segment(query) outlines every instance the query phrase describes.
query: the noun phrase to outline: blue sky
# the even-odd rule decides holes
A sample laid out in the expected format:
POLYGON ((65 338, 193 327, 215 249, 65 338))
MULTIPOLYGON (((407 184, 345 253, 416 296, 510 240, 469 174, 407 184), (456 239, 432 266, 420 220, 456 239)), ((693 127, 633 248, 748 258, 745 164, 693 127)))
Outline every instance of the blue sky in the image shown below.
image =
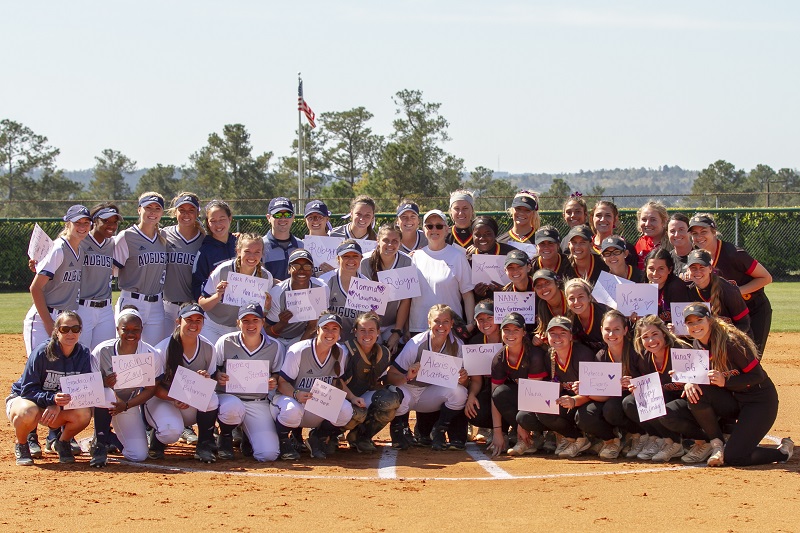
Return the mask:
POLYGON ((0 116, 24 123, 62 150, 57 165, 67 169, 89 168, 104 147, 120 150, 143 166, 187 163, 189 155, 204 145, 208 134, 236 121, 247 125, 255 151, 288 155, 297 124, 296 97, 297 72, 303 72, 307 100, 317 114, 363 106, 374 114, 373 131, 388 135, 395 110, 391 96, 400 89, 420 89, 427 100, 442 103, 441 112, 450 122, 448 150, 462 158, 469 169, 479 165, 510 172, 550 172, 670 164, 698 170, 721 158, 747 170, 759 163, 797 168, 800 70, 800 4, 793 2, 574 2, 496 1, 317 2, 212 1, 47 2, 2 2, 5 53, 0 71, 0 116))

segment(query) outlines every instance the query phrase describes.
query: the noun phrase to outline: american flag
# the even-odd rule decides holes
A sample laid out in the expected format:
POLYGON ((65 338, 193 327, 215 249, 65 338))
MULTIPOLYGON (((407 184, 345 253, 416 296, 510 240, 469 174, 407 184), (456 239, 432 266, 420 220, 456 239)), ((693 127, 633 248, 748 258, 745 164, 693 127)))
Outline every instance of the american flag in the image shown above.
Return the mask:
POLYGON ((315 120, 315 114, 313 111, 304 99, 303 94, 303 82, 300 80, 298 90, 298 110, 304 113, 312 129, 316 127, 315 120))

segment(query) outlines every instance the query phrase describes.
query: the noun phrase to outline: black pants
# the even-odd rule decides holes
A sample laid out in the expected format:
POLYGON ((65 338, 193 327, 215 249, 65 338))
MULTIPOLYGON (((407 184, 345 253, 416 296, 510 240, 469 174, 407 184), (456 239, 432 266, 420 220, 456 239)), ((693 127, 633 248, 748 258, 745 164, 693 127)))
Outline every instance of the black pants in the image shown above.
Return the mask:
POLYGON ((625 433, 641 433, 641 427, 626 415, 623 406, 623 399, 631 394, 626 394, 625 396, 615 397, 610 397, 607 401, 603 403, 603 418, 607 423, 625 433))
POLYGON ((753 339, 758 349, 760 355, 763 355, 770 330, 773 312, 770 301, 765 297, 762 304, 754 308, 750 308, 751 327, 753 335, 753 339))
POLYGON ((493 428, 493 423, 491 411, 492 397, 491 389, 488 387, 483 387, 476 397, 478 401, 478 406, 476 416, 472 418, 467 417, 468 422, 474 426, 480 428, 493 428))
POLYGON ((613 430, 613 426, 606 421, 603 415, 604 407, 605 402, 589 401, 589 402, 577 408, 576 425, 587 434, 601 439, 605 441, 615 438, 615 434, 613 430))
POLYGON ((568 438, 578 438, 582 436, 582 431, 578 427, 576 423, 576 418, 578 413, 578 409, 567 409, 563 407, 559 407, 559 414, 537 413, 536 416, 542 425, 546 428, 568 438))
MULTIPOLYGON (((622 406, 626 416, 635 424, 639 426, 643 432, 649 435, 664 438, 669 438, 676 442, 680 440, 682 432, 678 431, 674 431, 666 426, 665 421, 666 416, 659 417, 642 422, 639 418, 639 415, 634 394, 623 397, 622 406)), ((674 401, 678 401, 680 393, 669 394, 665 392, 664 397, 667 407, 667 413, 670 413, 670 406, 674 401)), ((686 416, 691 419, 691 414, 686 407, 686 416)))
POLYGON ((495 406, 502 416, 502 423, 504 431, 515 424, 519 424, 524 430, 542 432, 547 428, 542 424, 534 413, 518 410, 518 385, 515 383, 512 384, 506 383, 495 388, 492 394, 492 400, 495 406))
POLYGON ((779 402, 777 391, 769 379, 758 388, 740 393, 732 393, 739 406, 739 413, 738 420, 725 447, 724 460, 727 465, 742 466, 767 464, 786 460, 786 456, 776 449, 759 447, 759 443, 772 426, 777 416, 779 402))

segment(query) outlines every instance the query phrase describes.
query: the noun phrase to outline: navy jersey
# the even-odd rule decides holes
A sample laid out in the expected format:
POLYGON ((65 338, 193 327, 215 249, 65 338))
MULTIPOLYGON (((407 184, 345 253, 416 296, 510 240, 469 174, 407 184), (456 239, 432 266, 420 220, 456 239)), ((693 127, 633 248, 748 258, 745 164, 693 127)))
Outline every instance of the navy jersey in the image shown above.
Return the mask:
POLYGON ((35 348, 27 360, 22 375, 11 387, 12 393, 33 402, 40 408, 45 408, 51 405, 55 405, 55 394, 61 391, 60 377, 89 373, 92 373, 91 362, 91 355, 87 347, 77 343, 69 357, 64 356, 58 343, 55 347, 56 361, 48 360, 45 353, 47 343, 43 343, 35 348))

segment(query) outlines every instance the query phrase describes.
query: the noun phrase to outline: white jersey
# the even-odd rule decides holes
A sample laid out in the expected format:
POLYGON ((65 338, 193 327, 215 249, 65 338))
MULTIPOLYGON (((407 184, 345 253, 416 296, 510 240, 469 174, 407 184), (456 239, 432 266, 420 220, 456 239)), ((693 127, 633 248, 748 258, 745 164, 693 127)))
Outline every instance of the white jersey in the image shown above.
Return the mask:
MULTIPOLYGON (((238 315, 239 307, 224 303, 224 297, 222 302, 218 303, 213 308, 206 311, 207 318, 211 319, 214 323, 230 327, 235 327, 238 315)), ((229 272, 236 272, 235 267, 236 258, 224 262, 219 265, 213 270, 205 284, 202 291, 203 296, 208 297, 216 292, 216 287, 220 281, 227 281, 229 272)), ((271 288, 273 283, 273 276, 269 271, 262 267, 261 270, 261 277, 268 280, 271 288)), ((256 303, 258 303, 263 307, 265 304, 266 294, 264 300, 256 303)))
POLYGON ((51 281, 44 285, 43 291, 46 305, 54 309, 75 311, 78 306, 82 268, 82 252, 80 247, 74 251, 69 243, 63 236, 55 240, 54 246, 37 268, 37 274, 48 277, 51 281))
MULTIPOLYGON (((268 322, 272 324, 278 323, 280 313, 287 310, 286 301, 286 291, 294 290, 291 286, 291 278, 287 278, 276 285, 270 290, 272 301, 266 317, 268 322)), ((279 336, 284 339, 290 339, 301 336, 305 331, 307 322, 298 322, 294 323, 288 323, 279 336)), ((320 280, 312 277, 310 280, 309 288, 324 287, 326 291, 326 302, 328 301, 329 295, 329 290, 327 285, 320 280)))
POLYGON ((162 231, 167 242, 166 267, 164 290, 164 299, 169 302, 184 303, 192 301, 192 273, 196 257, 204 238, 203 233, 199 232, 192 239, 186 240, 180 233, 177 226, 169 226, 162 231))
MULTIPOLYGON (((100 372, 104 378, 113 373, 113 358, 118 355, 119 339, 111 339, 98 344, 92 352, 92 372, 100 372)), ((117 397, 127 401, 134 397, 141 389, 139 388, 132 388, 116 389, 115 387, 114 391, 117 397)), ((136 354, 144 354, 148 353, 152 354, 153 362, 155 366, 158 359, 155 355, 156 351, 154 347, 140 340, 136 350, 136 354)), ((155 377, 163 373, 163 367, 154 366, 155 370, 155 377)))
MULTIPOLYGON (((342 285, 339 268, 322 275, 319 279, 329 287, 329 293, 328 310, 342 318, 341 339, 343 341, 349 340, 354 337, 353 331, 355 324, 355 320, 361 312, 357 310, 346 307, 349 287, 343 287, 342 285)), ((359 272, 358 277, 363 279, 367 279, 359 272)))
POLYGON ((166 245, 159 240, 160 233, 156 232, 152 240, 141 232, 138 226, 134 225, 120 233, 115 239, 114 260, 115 264, 119 269, 119 285, 120 289, 147 295, 157 295, 162 294, 166 271, 166 245))
MULTIPOLYGON (((197 345, 195 352, 188 357, 184 352, 179 365, 195 372, 202 370, 206 370, 210 377, 216 370, 216 357, 214 348, 206 339, 199 335, 197 345)), ((168 337, 155 346, 155 361, 156 377, 163 376, 166 370, 167 353, 169 343, 172 337, 168 337)), ((161 382, 168 390, 171 385, 171 382, 161 382)))
MULTIPOLYGON (((397 314, 399 306, 402 300, 394 300, 387 303, 385 312, 381 318, 380 326, 383 328, 387 327, 394 328, 396 324, 397 314)), ((389 269, 401 268, 405 267, 412 266, 412 261, 411 257, 402 252, 398 252, 395 258, 394 264, 389 269)), ((371 256, 367 256, 362 259, 360 271, 366 278, 375 281, 380 281, 372 275, 374 274, 370 265, 371 256)))
POLYGON ((104 239, 103 243, 98 243, 90 233, 81 243, 80 247, 83 254, 83 258, 81 271, 80 298, 88 300, 110 300, 112 295, 111 286, 113 271, 113 255, 115 243, 113 238, 104 239))
POLYGON ((337 344, 341 354, 339 358, 339 374, 335 373, 335 366, 336 360, 333 355, 333 348, 324 361, 320 362, 317 357, 315 345, 316 338, 301 341, 292 345, 287 351, 280 373, 283 378, 294 385, 295 389, 303 391, 310 391, 313 386, 314 380, 319 379, 331 385, 335 379, 343 376, 346 367, 347 351, 341 344, 337 344))
MULTIPOLYGON (((431 332, 429 330, 418 334, 411 338, 398 355, 392 364, 401 372, 405 374, 412 365, 421 361, 423 351, 433 351, 430 343, 431 339, 431 332)), ((464 343, 451 332, 448 337, 443 346, 438 353, 455 357, 461 357, 461 351, 460 347, 464 343)), ((408 384, 419 386, 427 386, 428 384, 423 382, 417 381, 416 378, 408 384)))
MULTIPOLYGON (((216 342, 215 351, 217 360, 216 365, 219 370, 225 372, 225 362, 230 359, 237 360, 250 360, 269 361, 270 374, 276 374, 282 367, 285 356, 285 349, 282 344, 270 336, 262 334, 261 343, 251 352, 244 344, 240 332, 234 332, 223 336, 216 342)), ((261 399, 265 395, 241 393, 233 394, 242 399, 261 399)), ((217 393, 226 393, 224 388, 218 386, 217 393)))

